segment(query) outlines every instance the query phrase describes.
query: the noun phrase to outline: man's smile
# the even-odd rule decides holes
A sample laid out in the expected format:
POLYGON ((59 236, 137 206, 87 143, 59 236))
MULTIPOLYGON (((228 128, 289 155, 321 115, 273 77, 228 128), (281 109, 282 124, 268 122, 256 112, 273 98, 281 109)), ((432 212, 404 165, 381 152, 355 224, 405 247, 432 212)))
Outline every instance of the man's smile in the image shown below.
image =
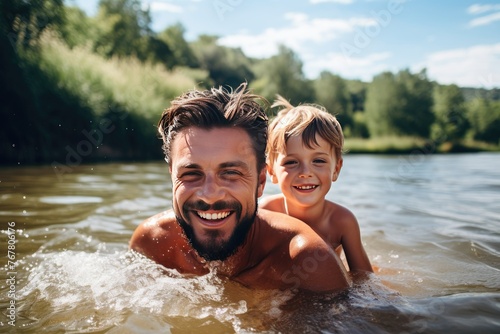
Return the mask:
POLYGON ((230 216, 233 211, 208 212, 206 211, 195 211, 197 216, 202 219, 199 219, 199 223, 205 227, 205 228, 216 229, 220 228, 225 225, 228 221, 228 217, 230 216))

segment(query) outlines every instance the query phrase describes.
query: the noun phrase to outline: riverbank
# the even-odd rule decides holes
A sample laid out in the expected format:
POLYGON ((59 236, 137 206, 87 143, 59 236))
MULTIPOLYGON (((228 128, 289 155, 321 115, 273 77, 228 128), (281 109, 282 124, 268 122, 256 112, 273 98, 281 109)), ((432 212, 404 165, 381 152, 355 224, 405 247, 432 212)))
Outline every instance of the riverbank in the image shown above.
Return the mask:
POLYGON ((409 154, 416 151, 428 154, 441 153, 458 153, 481 152, 500 152, 500 146, 482 142, 469 140, 458 143, 453 143, 447 142, 441 143, 437 143, 427 139, 411 137, 385 137, 381 138, 368 139, 360 138, 346 138, 344 146, 345 152, 351 154, 409 154))

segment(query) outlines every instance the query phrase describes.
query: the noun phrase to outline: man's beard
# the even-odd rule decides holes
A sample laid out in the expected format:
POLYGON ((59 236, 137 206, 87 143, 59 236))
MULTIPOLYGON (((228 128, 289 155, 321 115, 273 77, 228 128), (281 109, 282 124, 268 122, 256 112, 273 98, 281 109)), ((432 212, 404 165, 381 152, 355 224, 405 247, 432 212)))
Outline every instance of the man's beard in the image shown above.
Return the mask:
POLYGON ((244 241, 249 231, 255 220, 258 205, 256 197, 255 202, 255 210, 241 219, 242 209, 241 204, 234 202, 228 202, 220 201, 210 205, 201 200, 190 203, 185 203, 182 209, 186 218, 192 210, 200 211, 215 210, 231 210, 236 216, 237 224, 228 241, 220 240, 220 231, 215 230, 206 232, 210 237, 208 241, 203 243, 197 240, 193 229, 180 215, 176 213, 176 218, 193 248, 207 261, 224 260, 234 254, 238 248, 244 241))

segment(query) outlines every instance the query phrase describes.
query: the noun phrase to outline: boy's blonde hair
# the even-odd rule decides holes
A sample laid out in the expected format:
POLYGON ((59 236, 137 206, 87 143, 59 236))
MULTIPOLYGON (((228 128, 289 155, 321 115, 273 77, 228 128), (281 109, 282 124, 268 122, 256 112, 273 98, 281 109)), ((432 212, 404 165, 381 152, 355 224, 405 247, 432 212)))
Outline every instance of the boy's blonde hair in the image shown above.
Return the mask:
POLYGON ((335 116, 327 112, 325 108, 321 106, 312 104, 303 104, 296 107, 292 106, 288 101, 278 94, 277 99, 271 107, 280 107, 282 108, 270 124, 268 132, 268 142, 266 150, 267 156, 267 162, 271 169, 279 153, 284 153, 287 140, 292 136, 301 136, 305 146, 311 149, 318 145, 316 138, 316 133, 331 145, 337 159, 341 157, 343 149, 344 139, 341 126, 335 116))

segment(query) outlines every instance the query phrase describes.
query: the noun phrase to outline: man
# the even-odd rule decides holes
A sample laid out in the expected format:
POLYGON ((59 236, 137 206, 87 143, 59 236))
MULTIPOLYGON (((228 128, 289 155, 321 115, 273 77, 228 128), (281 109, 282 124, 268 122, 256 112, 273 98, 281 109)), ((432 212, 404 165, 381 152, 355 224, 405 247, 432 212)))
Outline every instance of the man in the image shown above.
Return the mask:
POLYGON ((217 272, 250 287, 269 289, 295 288, 319 292, 348 288, 349 280, 344 267, 338 257, 312 229, 302 222, 286 215, 265 210, 257 210, 257 199, 262 195, 266 179, 265 151, 267 140, 267 118, 264 111, 257 101, 259 97, 248 92, 244 83, 234 92, 221 88, 208 91, 191 91, 175 99, 169 108, 163 112, 158 129, 163 141, 163 147, 172 179, 173 211, 166 211, 149 218, 138 226, 130 241, 130 248, 166 267, 176 269, 181 273, 200 275, 208 273, 211 268, 216 268, 217 272))

